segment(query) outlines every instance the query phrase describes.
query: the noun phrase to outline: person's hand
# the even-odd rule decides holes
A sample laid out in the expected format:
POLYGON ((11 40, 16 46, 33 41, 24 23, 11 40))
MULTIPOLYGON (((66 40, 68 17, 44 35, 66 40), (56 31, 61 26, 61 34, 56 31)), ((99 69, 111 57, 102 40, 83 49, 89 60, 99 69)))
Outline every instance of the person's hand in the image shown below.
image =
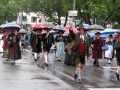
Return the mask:
POLYGON ((89 58, 91 57, 87 57, 87 60, 91 59, 89 58))
POLYGON ((105 47, 102 47, 102 51, 104 48, 105 47))
POLYGON ((69 26, 71 30, 73 27, 73 25, 70 21, 69 26))
POLYGON ((48 36, 47 34, 45 38, 48 38, 48 36))
POLYGON ((12 37, 10 37, 10 40, 12 40, 12 37))
POLYGON ((33 46, 29 46, 30 50, 32 47, 33 46))
POLYGON ((94 37, 93 40, 96 40, 96 37, 94 37))

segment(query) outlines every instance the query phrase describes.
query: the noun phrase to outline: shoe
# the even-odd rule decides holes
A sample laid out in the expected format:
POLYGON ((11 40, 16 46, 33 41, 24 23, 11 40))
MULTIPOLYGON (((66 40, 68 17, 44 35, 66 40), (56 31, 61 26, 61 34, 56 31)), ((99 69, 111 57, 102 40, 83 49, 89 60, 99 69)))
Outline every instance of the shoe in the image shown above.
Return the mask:
POLYGON ((37 59, 33 59, 36 61, 37 61, 37 59))
POLYGON ((74 74, 74 78, 76 81, 77 77, 77 74, 75 72, 74 74))
POLYGON ((96 61, 95 59, 93 65, 96 66, 96 61))
POLYGON ((77 82, 79 83, 82 83, 82 80, 80 79, 79 78, 77 82))
POLYGON ((61 60, 59 57, 58 61, 60 62, 61 60))
POLYGON ((10 64, 15 65, 15 61, 11 61, 13 62, 10 64))
POLYGON ((115 73, 116 75, 117 80, 120 80, 119 75, 120 74, 115 73))
POLYGON ((48 63, 45 63, 45 66, 48 66, 48 63))

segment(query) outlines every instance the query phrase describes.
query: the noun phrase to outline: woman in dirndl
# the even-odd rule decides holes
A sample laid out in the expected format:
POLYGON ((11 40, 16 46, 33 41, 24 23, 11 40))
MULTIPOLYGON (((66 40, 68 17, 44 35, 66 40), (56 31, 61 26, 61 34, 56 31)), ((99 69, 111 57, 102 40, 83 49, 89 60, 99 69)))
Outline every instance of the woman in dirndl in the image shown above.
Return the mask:
POLYGON ((110 59, 111 60, 113 56, 113 46, 114 42, 113 37, 112 35, 109 35, 109 38, 106 39, 105 43, 108 44, 108 50, 105 51, 105 57, 107 64, 111 64, 111 63, 110 59))
POLYGON ((20 47, 19 43, 21 38, 20 39, 20 35, 18 35, 18 31, 19 29, 18 28, 14 28, 14 30, 10 35, 9 33, 8 40, 9 50, 8 59, 11 59, 12 61, 12 65, 16 64, 15 63, 15 60, 21 59, 21 54, 20 47))

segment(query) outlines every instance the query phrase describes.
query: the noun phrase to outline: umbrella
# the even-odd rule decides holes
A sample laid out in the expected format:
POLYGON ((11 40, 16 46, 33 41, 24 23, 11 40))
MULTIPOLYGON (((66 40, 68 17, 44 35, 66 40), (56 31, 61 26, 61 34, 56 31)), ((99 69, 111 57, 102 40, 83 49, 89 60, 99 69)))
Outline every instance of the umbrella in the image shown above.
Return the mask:
POLYGON ((32 28, 42 28, 42 23, 37 23, 33 25, 32 28))
POLYGON ((95 34, 93 33, 89 33, 90 37, 91 38, 95 37, 95 34))
POLYGON ((66 28, 63 26, 57 25, 56 27, 55 25, 55 30, 58 31, 60 30, 65 31, 66 28))
POLYGON ((24 29, 19 29, 21 30, 17 33, 25 34, 28 32, 24 29))
POLYGON ((86 29, 91 30, 104 30, 104 28, 102 26, 98 25, 91 25, 86 29))
POLYGON ((21 28, 18 24, 14 22, 9 22, 11 23, 7 23, 2 26, 2 30, 14 30, 14 28, 16 28, 20 29, 21 28))
POLYGON ((99 32, 102 34, 114 34, 116 32, 112 29, 104 29, 106 30, 99 32))
POLYGON ((43 28, 50 28, 50 29, 54 28, 54 24, 49 22, 45 22, 44 21, 43 28))
MULTIPOLYGON (((64 33, 65 34, 69 34, 69 29, 66 29, 64 33)), ((77 33, 78 31, 75 27, 73 30, 74 33, 77 33)))
POLYGON ((83 24, 84 28, 88 29, 87 28, 91 25, 87 24, 83 24))
POLYGON ((53 30, 52 30, 49 32, 53 34, 53 35, 57 34, 57 32, 53 30))

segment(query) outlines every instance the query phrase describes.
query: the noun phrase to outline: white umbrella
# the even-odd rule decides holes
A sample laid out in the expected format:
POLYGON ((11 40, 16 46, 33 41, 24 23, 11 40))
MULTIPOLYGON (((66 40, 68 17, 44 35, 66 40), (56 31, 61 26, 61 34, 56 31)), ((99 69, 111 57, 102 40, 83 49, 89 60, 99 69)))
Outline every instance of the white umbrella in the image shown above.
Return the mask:
POLYGON ((2 29, 7 30, 14 30, 12 29, 16 28, 20 29, 21 28, 18 24, 14 22, 9 22, 11 23, 7 23, 2 26, 2 29))
POLYGON ((18 33, 26 34, 28 32, 24 29, 20 29, 20 31, 18 33))
POLYGON ((60 30, 65 31, 67 29, 63 26, 57 25, 56 27, 55 25, 55 30, 60 31, 60 30))

